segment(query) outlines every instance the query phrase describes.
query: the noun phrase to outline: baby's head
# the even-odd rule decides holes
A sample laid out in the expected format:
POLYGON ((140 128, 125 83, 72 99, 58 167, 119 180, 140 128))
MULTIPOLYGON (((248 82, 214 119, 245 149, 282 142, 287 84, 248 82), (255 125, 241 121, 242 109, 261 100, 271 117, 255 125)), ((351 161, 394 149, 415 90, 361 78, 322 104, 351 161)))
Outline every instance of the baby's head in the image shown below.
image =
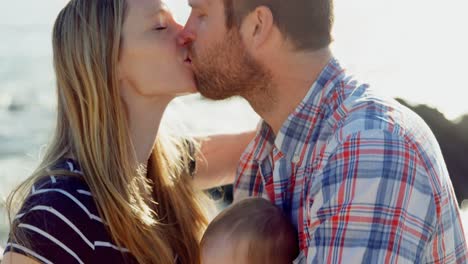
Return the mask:
POLYGON ((298 244, 297 233, 294 227, 283 214, 280 209, 265 199, 259 198, 249 198, 236 203, 219 214, 209 225, 201 241, 201 250, 202 264, 221 263, 226 264, 231 263, 254 264, 262 263, 281 264, 291 264, 299 253, 298 244))

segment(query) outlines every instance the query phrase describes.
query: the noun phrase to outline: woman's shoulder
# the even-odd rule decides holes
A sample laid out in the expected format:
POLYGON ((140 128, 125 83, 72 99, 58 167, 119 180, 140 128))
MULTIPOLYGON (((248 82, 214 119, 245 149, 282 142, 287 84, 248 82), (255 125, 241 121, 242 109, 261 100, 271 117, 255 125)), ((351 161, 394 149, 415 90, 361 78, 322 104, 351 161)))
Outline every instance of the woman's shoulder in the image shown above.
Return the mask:
POLYGON ((42 178, 33 184, 29 193, 25 200, 20 213, 26 213, 23 211, 29 211, 40 205, 54 208, 64 212, 81 212, 79 211, 96 213, 95 204, 92 195, 88 186, 84 180, 74 176, 60 175, 49 175, 42 178))
POLYGON ((78 260, 82 261, 93 255, 94 241, 105 235, 104 223, 99 215, 93 198, 88 186, 84 180, 80 177, 52 174, 64 168, 51 168, 51 175, 43 177, 33 184, 29 194, 26 198, 22 207, 14 219, 14 224, 16 228, 6 251, 17 251, 23 254, 31 255, 38 259, 44 258, 52 262, 67 262, 74 263, 78 260))
POLYGON ((27 196, 18 215, 30 213, 37 210, 47 210, 56 215, 59 213, 67 217, 78 218, 82 220, 96 220, 101 221, 98 215, 97 208, 89 187, 84 179, 83 175, 79 169, 77 163, 71 160, 64 160, 53 167, 49 169, 49 175, 42 177, 32 185, 29 195, 27 196), (77 176, 66 175, 62 172, 74 173, 77 176))

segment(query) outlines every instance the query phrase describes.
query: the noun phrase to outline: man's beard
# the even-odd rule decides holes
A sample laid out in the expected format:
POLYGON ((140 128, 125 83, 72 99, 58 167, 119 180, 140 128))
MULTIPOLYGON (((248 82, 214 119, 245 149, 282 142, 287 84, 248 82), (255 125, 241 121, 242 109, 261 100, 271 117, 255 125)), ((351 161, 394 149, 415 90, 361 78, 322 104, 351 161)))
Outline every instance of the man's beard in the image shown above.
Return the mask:
POLYGON ((239 33, 235 28, 228 33, 226 38, 221 42, 214 45, 210 48, 195 54, 193 48, 191 51, 193 58, 192 62, 197 86, 200 93, 207 98, 215 100, 221 100, 236 96, 241 96, 247 99, 252 99, 263 93, 268 94, 269 86, 272 86, 272 77, 269 71, 248 53, 243 44, 239 33))

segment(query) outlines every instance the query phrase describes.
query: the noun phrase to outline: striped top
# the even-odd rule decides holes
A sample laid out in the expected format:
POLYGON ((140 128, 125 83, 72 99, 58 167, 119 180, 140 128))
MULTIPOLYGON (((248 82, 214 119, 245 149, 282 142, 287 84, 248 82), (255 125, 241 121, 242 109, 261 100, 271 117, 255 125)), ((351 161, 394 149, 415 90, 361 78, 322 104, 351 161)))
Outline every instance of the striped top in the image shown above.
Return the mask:
POLYGON ((234 199, 238 200, 252 196, 260 196, 271 200, 289 216, 297 228, 301 252, 295 263, 468 263, 468 250, 455 195, 440 148, 433 134, 421 118, 392 99, 383 98, 375 94, 367 85, 358 83, 341 68, 337 60, 332 59, 322 72, 302 102, 288 118, 277 136, 265 122, 255 138, 242 156, 234 188, 234 199))
MULTIPOLYGON (((86 183, 78 177, 68 176, 51 176, 41 180, 35 184, 15 220, 19 223, 18 230, 27 236, 29 242, 25 244, 18 242, 14 243, 10 238, 4 253, 12 251, 31 257, 43 263, 138 263, 127 249, 117 247, 110 237, 104 222, 99 216, 95 202, 86 183)), ((81 174, 79 167, 73 160, 63 160, 55 169, 63 169, 76 173, 81 174)))

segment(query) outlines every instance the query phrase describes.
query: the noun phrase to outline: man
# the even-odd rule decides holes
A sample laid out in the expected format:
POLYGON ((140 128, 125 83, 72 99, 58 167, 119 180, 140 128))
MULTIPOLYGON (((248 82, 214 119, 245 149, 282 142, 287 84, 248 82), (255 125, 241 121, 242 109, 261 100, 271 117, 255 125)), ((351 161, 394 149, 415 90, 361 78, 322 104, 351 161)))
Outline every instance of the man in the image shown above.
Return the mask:
POLYGON ((393 100, 380 97, 370 90, 368 85, 360 84, 347 75, 329 49, 333 19, 331 0, 189 0, 192 12, 179 40, 190 47, 190 58, 199 90, 205 97, 217 100, 238 96, 245 98, 263 119, 257 135, 242 156, 234 184, 235 201, 252 196, 260 196, 270 199, 288 215, 298 230, 301 253, 295 262, 304 263, 467 263, 468 252, 455 196, 438 143, 426 124, 416 115, 393 100))

